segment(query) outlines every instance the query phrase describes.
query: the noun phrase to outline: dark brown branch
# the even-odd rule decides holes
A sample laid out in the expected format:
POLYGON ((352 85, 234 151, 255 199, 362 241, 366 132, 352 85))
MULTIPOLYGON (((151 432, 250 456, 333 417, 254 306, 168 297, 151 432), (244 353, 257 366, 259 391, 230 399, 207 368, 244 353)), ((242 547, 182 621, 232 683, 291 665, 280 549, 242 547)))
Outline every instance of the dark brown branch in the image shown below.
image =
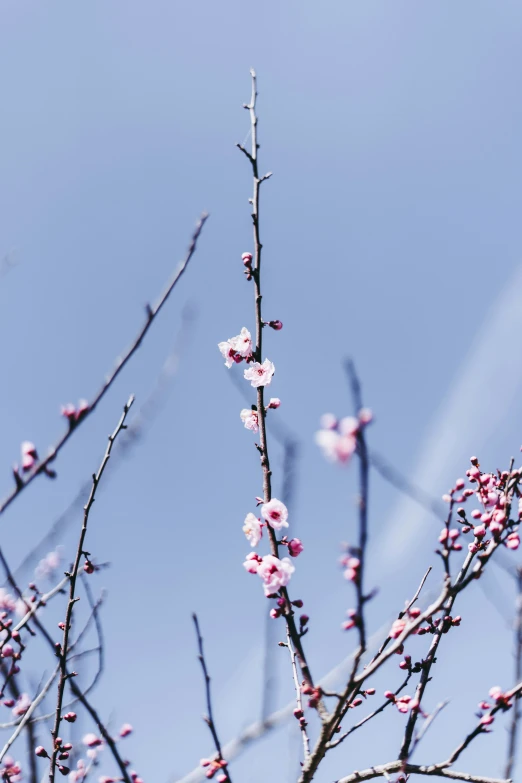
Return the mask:
POLYGON ((154 306, 147 306, 146 320, 144 325, 129 348, 117 359, 114 367, 89 405, 82 418, 60 438, 50 450, 48 455, 34 466, 25 477, 19 477, 15 487, 4 499, 0 504, 0 516, 21 493, 36 477, 45 473, 73 434, 95 409, 124 367, 139 348, 151 325, 166 302, 169 296, 186 269, 196 249, 196 244, 208 215, 203 214, 195 230, 186 255, 154 306))
POLYGON ((71 629, 73 609, 78 599, 76 595, 76 584, 79 570, 82 559, 85 555, 84 547, 90 511, 95 501, 96 491, 111 456, 113 444, 121 431, 125 429, 125 421, 134 400, 132 395, 125 406, 118 423, 113 433, 109 436, 107 448, 97 473, 93 475, 91 492, 84 509, 83 521, 73 568, 69 576, 69 597, 65 617, 62 643, 58 652, 60 664, 60 677, 58 687, 56 711, 54 725, 51 733, 53 740, 53 748, 50 763, 49 782, 54 783, 56 770, 57 759, 60 751, 60 746, 56 743, 62 718, 62 707, 66 681, 70 678, 67 668, 67 656, 69 648, 69 634, 71 629))

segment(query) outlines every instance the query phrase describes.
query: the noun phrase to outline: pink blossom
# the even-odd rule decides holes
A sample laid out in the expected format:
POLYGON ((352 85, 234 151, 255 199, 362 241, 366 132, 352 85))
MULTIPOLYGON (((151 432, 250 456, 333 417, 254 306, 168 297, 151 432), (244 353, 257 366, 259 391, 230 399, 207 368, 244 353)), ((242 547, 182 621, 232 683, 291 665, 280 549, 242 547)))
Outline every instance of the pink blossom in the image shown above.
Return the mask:
POLYGON ((405 629, 407 624, 405 620, 401 619, 396 619, 393 623, 389 633, 390 637, 395 639, 399 637, 405 629))
POLYGON ((237 354, 244 358, 249 358, 252 354, 252 339, 249 331, 245 326, 241 330, 240 334, 232 338, 228 341, 237 354))
POLYGON ((279 589, 285 586, 289 583, 292 573, 296 570, 289 558, 279 559, 272 555, 265 555, 258 567, 257 573, 263 581, 265 594, 268 596, 277 593, 279 589))
POLYGON ((17 604, 16 599, 4 588, 0 586, 0 611, 12 613, 16 610, 17 604))
POLYGON ((292 538, 288 543, 288 548, 289 554, 293 557, 297 557, 304 549, 303 545, 300 539, 296 538, 292 538))
POLYGON ((51 577, 56 570, 61 565, 63 547, 59 546, 56 550, 48 553, 39 563, 35 571, 35 575, 37 579, 47 578, 51 577))
POLYGON ((344 418, 340 420, 339 425, 339 431, 341 435, 345 435, 354 436, 358 433, 360 424, 358 419, 354 417, 349 416, 344 418))
POLYGON ((322 415, 320 419, 320 428, 328 430, 333 430, 337 429, 338 423, 337 419, 332 413, 328 413, 322 415))
POLYGON ((128 736, 132 733, 133 729, 132 725, 128 723, 125 723, 121 728, 119 734, 121 738, 124 738, 128 736))
POLYGON ((38 459, 38 457, 35 445, 31 442, 27 441, 23 441, 21 445, 21 457, 22 467, 24 471, 30 470, 38 459))
POLYGON ((284 527, 288 527, 288 511, 286 507, 282 502, 275 498, 272 498, 269 502, 262 505, 261 510, 261 515, 272 528, 276 530, 279 530, 284 527))
POLYGON ((244 521, 243 530, 248 541, 252 547, 256 547, 261 539, 262 537, 262 526, 260 520, 252 513, 248 513, 244 521))
POLYGON ((248 409, 242 409, 240 413, 240 417, 245 427, 246 428, 254 432, 257 432, 259 428, 258 417, 258 413, 256 410, 248 409))
POLYGON ((322 429, 317 432, 315 436, 316 443, 321 449, 325 458, 332 462, 347 463, 353 455, 356 449, 357 443, 356 438, 352 435, 342 435, 338 432, 332 429, 322 429))
POLYGON ((90 748, 94 748, 102 744, 102 740, 98 736, 93 733, 88 733, 84 736, 82 741, 84 745, 88 746, 90 748))
POLYGON ((262 558, 256 553, 252 552, 247 555, 243 565, 247 572, 253 574, 257 574, 262 558))
POLYGON ((520 542, 520 538, 518 534, 514 532, 508 535, 505 542, 506 547, 512 550, 518 549, 520 542))
POLYGON ((251 381, 251 386, 255 388, 262 386, 268 386, 271 382, 275 369, 274 364, 266 358, 263 363, 255 362, 251 364, 249 368, 244 371, 244 378, 251 381))
MULTIPOLYGON (((230 341, 219 342, 218 347, 222 355, 225 360, 225 367, 230 368, 236 361, 237 351, 233 347, 230 341)), ((239 357, 240 362, 242 357, 239 357)))
POLYGON ((395 705, 400 713, 406 713, 410 710, 412 703, 412 697, 407 695, 398 697, 395 701, 395 705))
POLYGON ((1 649, 1 653, 2 657, 7 658, 12 657, 14 653, 14 648, 9 644, 4 644, 2 648, 1 649))
POLYGON ((27 693, 22 693, 18 698, 16 703, 12 711, 13 715, 18 716, 24 715, 27 711, 31 705, 31 699, 27 693))
POLYGON ((373 420, 373 412, 368 408, 362 408, 359 412, 358 417, 360 423, 364 426, 370 424, 373 420))

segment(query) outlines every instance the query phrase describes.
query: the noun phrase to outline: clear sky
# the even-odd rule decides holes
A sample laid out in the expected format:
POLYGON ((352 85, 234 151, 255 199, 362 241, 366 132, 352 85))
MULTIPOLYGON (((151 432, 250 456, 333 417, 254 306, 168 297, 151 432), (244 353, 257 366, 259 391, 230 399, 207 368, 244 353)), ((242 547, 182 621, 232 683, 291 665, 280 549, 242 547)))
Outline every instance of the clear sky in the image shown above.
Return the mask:
MULTIPOLYGON (((291 523, 306 545, 292 584, 312 618, 307 643, 313 670, 321 675, 350 651, 354 639, 338 630, 353 597, 337 566, 340 543, 355 536, 354 474, 325 464, 312 439, 322 412, 351 412, 341 359, 354 357, 375 417, 370 444, 437 497, 464 471, 473 452, 490 468, 503 467, 522 444, 520 339, 522 302, 520 267, 522 6, 515 0, 392 0, 263 1, 91 0, 84 2, 5 0, 0 11, 1 150, 0 155, 0 256, 13 250, 18 265, 0 279, 0 330, 2 346, 0 495, 11 489, 10 468, 26 438, 45 451, 63 430, 59 405, 93 395, 119 352, 129 343, 184 250, 200 211, 212 213, 191 267, 135 359, 57 462, 57 482, 36 481, 2 519, 2 543, 13 564, 43 535, 96 467, 124 400, 134 391, 138 406, 149 394, 177 335, 186 302, 198 312, 163 408, 142 442, 111 476, 93 512, 89 549, 112 568, 93 577, 92 587, 109 589, 104 614, 107 672, 93 699, 107 719, 136 726, 126 750, 147 783, 179 778, 211 751, 190 613, 199 612, 214 682, 219 729, 225 740, 259 714, 260 650, 267 607, 258 584, 240 567, 247 549, 240 525, 262 488, 257 453, 238 416, 245 402, 226 374, 216 344, 253 324, 252 292, 242 277, 241 253, 251 248, 250 171, 234 145, 248 134, 249 67, 258 70, 262 168, 275 172, 262 197, 265 314, 284 321, 284 330, 266 336, 266 352, 278 369, 270 392, 283 400, 278 415, 299 437, 298 492, 291 523)), ((493 685, 512 685, 509 630, 488 598, 498 596, 494 581, 462 599, 464 624, 441 650, 439 684, 427 694, 427 707, 453 699, 417 756, 420 761, 439 761, 474 723, 475 705, 493 685)), ((371 504, 372 579, 382 590, 370 611, 373 630, 394 616, 431 562, 438 525, 375 478, 371 504)), ((318 779, 323 782, 396 756, 403 720, 396 712, 332 754, 318 779)), ((257 782, 295 780, 299 743, 287 729, 237 762, 235 779, 257 782)), ((506 734, 499 723, 459 765, 494 775, 501 774, 506 734)), ((292 694, 288 662, 281 652, 279 705, 292 694)), ((60 542, 72 546, 81 522, 78 513, 60 542)), ((273 445, 275 493, 280 492, 281 452, 273 445)), ((377 687, 392 688, 400 676, 395 663, 377 687)), ((36 660, 35 681, 53 662, 36 660)), ((499 597, 509 617, 512 596, 499 597)))

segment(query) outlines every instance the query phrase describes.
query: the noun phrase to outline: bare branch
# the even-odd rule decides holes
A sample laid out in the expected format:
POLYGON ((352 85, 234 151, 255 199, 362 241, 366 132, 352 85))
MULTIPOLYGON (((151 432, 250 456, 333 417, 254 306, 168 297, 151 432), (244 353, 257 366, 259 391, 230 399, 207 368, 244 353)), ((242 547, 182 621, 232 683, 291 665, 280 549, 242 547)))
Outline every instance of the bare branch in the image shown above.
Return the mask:
POLYGON ((214 741, 217 753, 217 761, 222 770, 222 774, 226 775, 228 782, 231 783, 231 779, 228 772, 227 763, 222 754, 222 751, 213 715, 212 706, 210 684, 211 681, 206 664, 203 647, 203 640, 200 630, 197 616, 194 612, 192 616, 196 633, 199 653, 198 656, 202 669, 205 683, 205 687, 207 711, 207 715, 204 719, 209 728, 214 741))
POLYGON ((69 580, 69 596, 63 630, 63 640, 58 652, 60 664, 60 677, 58 687, 56 711, 54 724, 51 734, 53 738, 53 747, 51 756, 49 777, 50 783, 54 783, 57 760, 60 750, 60 746, 56 741, 59 735, 59 729, 62 718, 62 709, 65 685, 70 676, 67 670, 67 657, 69 646, 69 637, 72 621, 73 608, 78 599, 75 593, 77 577, 82 559, 85 555, 84 546, 90 511, 95 501, 96 491, 111 456, 113 444, 119 434, 125 427, 125 421, 135 398, 131 396, 125 406, 119 421, 113 433, 109 436, 107 448, 97 473, 93 475, 91 493, 85 506, 82 526, 74 564, 71 572, 68 576, 69 580))
POLYGON ((18 476, 15 487, 4 499, 0 504, 0 516, 21 493, 36 477, 45 473, 72 435, 94 410, 118 376, 121 371, 140 346, 151 325, 166 302, 172 291, 185 271, 196 249, 197 241, 209 215, 203 214, 195 230, 186 255, 154 306, 147 306, 146 322, 129 348, 117 359, 114 367, 89 405, 81 419, 62 436, 50 450, 48 455, 34 466, 25 477, 18 476))

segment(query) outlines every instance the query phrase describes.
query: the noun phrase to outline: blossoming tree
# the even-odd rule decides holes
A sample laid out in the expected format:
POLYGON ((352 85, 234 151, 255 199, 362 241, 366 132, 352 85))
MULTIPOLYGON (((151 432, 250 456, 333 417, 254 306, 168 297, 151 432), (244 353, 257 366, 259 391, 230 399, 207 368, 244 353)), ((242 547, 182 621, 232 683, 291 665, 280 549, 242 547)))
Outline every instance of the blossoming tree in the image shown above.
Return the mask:
MULTIPOLYGON (((339 418, 325 414, 315 440, 328 461, 359 467, 358 533, 346 550, 340 563, 353 599, 341 628, 354 638, 350 669, 342 688, 332 692, 316 676, 306 638, 310 622, 303 599, 294 597, 292 582, 307 551, 306 542, 292 534, 292 519, 286 503, 273 495, 268 420, 281 415, 281 400, 264 392, 274 381, 276 368, 269 358, 269 337, 283 329, 280 319, 266 320, 263 312, 260 190, 271 175, 261 173, 259 158, 256 75, 252 71, 252 92, 249 104, 251 147, 237 145, 251 167, 253 178, 252 206, 253 246, 242 255, 243 273, 253 292, 254 308, 251 329, 243 325, 238 334, 217 344, 227 369, 242 373, 246 388, 255 390, 252 405, 239 411, 240 421, 256 438, 263 490, 237 523, 237 533, 246 538, 245 575, 257 576, 246 589, 263 590, 270 620, 284 630, 284 641, 278 642, 288 653, 288 675, 296 689, 292 715, 302 739, 298 783, 321 779, 321 763, 354 733, 365 726, 378 726, 378 716, 386 710, 402 721, 402 740, 393 759, 378 758, 365 770, 341 770, 337 783, 353 783, 379 777, 399 782, 414 776, 429 776, 480 783, 504 783, 509 779, 515 760, 519 713, 517 704, 522 692, 522 618, 518 628, 519 680, 507 689, 492 681, 489 694, 477 693, 478 711, 473 727, 459 738, 449 756, 418 760, 411 758, 442 708, 428 711, 425 695, 435 687, 433 666, 446 636, 462 623, 457 604, 463 592, 473 587, 499 554, 519 549, 518 525, 522 514, 522 469, 515 468, 513 459, 503 470, 486 471, 473 455, 463 478, 458 478, 443 499, 448 506, 435 547, 441 577, 439 593, 427 602, 423 592, 432 563, 404 606, 400 606, 376 650, 371 650, 367 607, 379 596, 366 584, 370 455, 366 430, 372 423, 372 411, 363 405, 354 365, 348 364, 356 415, 339 418), (506 775, 504 779, 471 774, 461 764, 461 755, 491 730, 500 712, 512 715, 506 775), (401 672, 401 683, 380 693, 374 683, 378 672, 392 670, 395 664, 401 672), (417 660, 410 647, 413 636, 422 637, 425 648, 417 660)), ((100 601, 93 600, 88 578, 103 566, 88 552, 89 525, 98 487, 127 427, 128 413, 135 400, 130 396, 109 439, 103 459, 93 476, 83 512, 76 551, 72 556, 55 550, 39 562, 35 582, 23 589, 0 549, 7 584, 0 594, 0 697, 4 706, 12 711, 12 720, 1 727, 8 733, 0 755, 2 781, 53 781, 64 775, 73 783, 96 777, 100 783, 140 783, 147 776, 134 770, 122 743, 134 732, 127 722, 114 731, 101 717, 90 696, 101 672, 103 652, 99 620, 100 601), (31 696, 19 689, 19 676, 35 637, 48 648, 54 669, 31 696), (88 716, 93 728, 80 739, 67 740, 64 731, 75 723, 80 709, 88 716), (95 652, 101 662, 90 685, 80 676, 86 655, 95 652), (48 604, 65 595, 57 630, 47 625, 48 604), (63 561, 67 570, 52 589, 43 594, 36 582, 55 573, 63 561), (18 763, 9 752, 21 736, 27 737, 27 764, 18 763), (98 629, 98 643, 93 652, 83 646, 89 628, 98 629), (81 618, 77 606, 80 590, 88 597, 89 613, 81 618), (54 694, 54 710, 42 714, 41 707, 50 693, 54 694), (113 773, 103 774, 111 756, 113 773), (46 726, 38 732, 42 743, 36 743, 36 725, 46 726)), ((22 442, 20 464, 13 467, 13 489, 0 504, 0 515, 39 477, 56 478, 54 462, 67 443, 90 416, 127 362, 133 357, 190 262, 206 219, 204 215, 195 231, 187 255, 156 304, 146 308, 145 323, 92 400, 63 406, 66 431, 46 456, 41 457, 34 443, 22 442)), ((216 753, 201 760, 198 775, 224 783, 233 779, 232 761, 245 742, 222 746, 213 712, 209 674, 198 617, 193 615, 204 682, 208 723, 216 753)), ((271 727, 267 719, 250 741, 271 727)))

